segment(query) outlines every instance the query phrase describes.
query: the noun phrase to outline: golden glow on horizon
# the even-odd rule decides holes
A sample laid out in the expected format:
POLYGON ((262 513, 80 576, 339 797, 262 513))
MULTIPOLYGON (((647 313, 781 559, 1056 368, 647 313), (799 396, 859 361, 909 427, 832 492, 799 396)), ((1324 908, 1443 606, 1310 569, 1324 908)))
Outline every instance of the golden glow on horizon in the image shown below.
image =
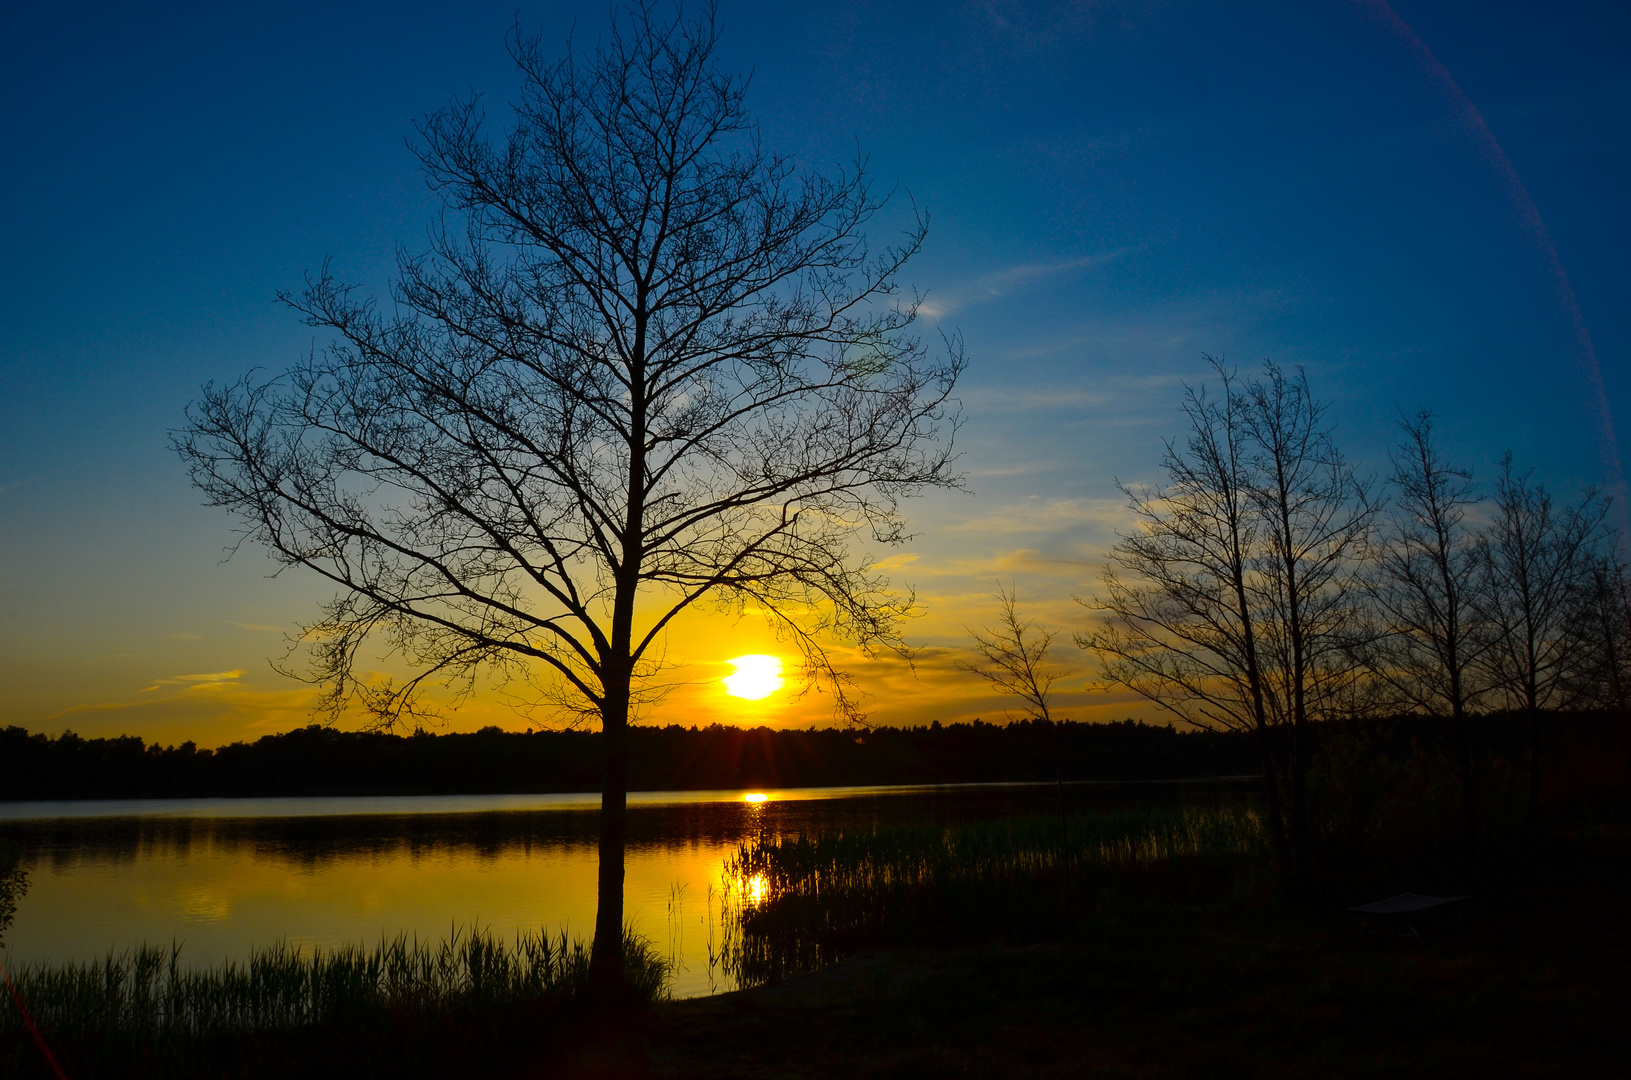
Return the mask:
POLYGON ((784 681, 781 675, 782 663, 780 657, 764 654, 749 654, 727 660, 736 670, 721 680, 730 696, 752 701, 762 700, 783 687, 784 681))
POLYGON ((744 802, 751 804, 760 804, 764 803, 768 800, 768 796, 763 793, 750 793, 743 796, 744 802))

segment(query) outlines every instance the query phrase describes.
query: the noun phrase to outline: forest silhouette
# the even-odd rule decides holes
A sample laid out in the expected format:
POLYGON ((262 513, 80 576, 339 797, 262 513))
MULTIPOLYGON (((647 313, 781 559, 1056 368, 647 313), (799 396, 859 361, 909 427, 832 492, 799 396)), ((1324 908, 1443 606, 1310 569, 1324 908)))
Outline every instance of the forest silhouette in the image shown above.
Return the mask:
MULTIPOLYGON (((604 739, 598 730, 395 734, 310 726, 214 749, 149 744, 137 736, 87 739, 68 731, 55 738, 12 727, 0 733, 0 755, 15 766, 12 798, 47 799, 590 792, 598 791, 604 739)), ((1056 733, 1041 723, 992 724, 976 722, 873 730, 655 726, 631 726, 630 790, 639 791, 1036 781, 1055 779, 1056 746, 1067 779, 1132 781, 1224 776, 1251 772, 1255 750, 1236 733, 1190 732, 1133 721, 1103 724, 1062 722, 1056 733)))
MULTIPOLYGON (((17 800, 596 792, 603 752, 600 732, 587 730, 390 734, 311 725, 217 748, 149 743, 136 735, 89 739, 67 730, 55 738, 13 726, 0 731, 0 755, 8 764, 8 795, 17 800)), ((1103 723, 1019 721, 1003 724, 975 722, 860 730, 663 726, 631 726, 631 791, 1070 781, 1138 782, 1246 776, 1253 773, 1258 752, 1248 732, 1189 730, 1131 720, 1103 723)), ((1324 770, 1349 773, 1356 753, 1368 764, 1362 775, 1414 767, 1441 778, 1456 744, 1447 719, 1407 715, 1326 725, 1324 770)), ((1494 784, 1503 776, 1515 783, 1523 762, 1525 730, 1521 713, 1496 713, 1480 717, 1478 758, 1494 784)), ((1608 711, 1555 713, 1561 756, 1612 762, 1617 718, 1608 711)), ((1570 766, 1565 765, 1554 782, 1569 787, 1570 766)))

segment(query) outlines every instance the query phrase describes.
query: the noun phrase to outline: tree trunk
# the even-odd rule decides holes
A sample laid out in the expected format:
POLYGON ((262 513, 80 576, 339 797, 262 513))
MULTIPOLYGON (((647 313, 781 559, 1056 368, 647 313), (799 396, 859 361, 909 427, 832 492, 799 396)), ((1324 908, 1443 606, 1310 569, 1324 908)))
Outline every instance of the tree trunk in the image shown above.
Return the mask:
POLYGON ((1233 562, 1233 588, 1244 639, 1248 684, 1252 698, 1253 718, 1263 772, 1265 811, 1268 817, 1272 851, 1276 862, 1283 866, 1290 866, 1291 852, 1287 838, 1280 794, 1278 772, 1271 742, 1274 734, 1268 724, 1250 605, 1241 568, 1243 564, 1239 537, 1236 531, 1231 533, 1233 562))
MULTIPOLYGON (((1622 662, 1615 644, 1615 630, 1611 624, 1605 628, 1605 644, 1608 660, 1608 665, 1615 704, 1615 716, 1628 771, 1628 777, 1631 777, 1631 709, 1628 709, 1627 693, 1621 666, 1622 662)), ((1623 608, 1618 608, 1616 613, 1623 612, 1623 608)))
POLYGON ((597 912, 589 975, 591 995, 605 1001, 616 995, 623 984, 624 864, 626 841, 628 751, 626 739, 628 704, 626 694, 620 703, 607 702, 603 722, 603 735, 605 751, 603 789, 600 822, 597 912))
POLYGON ((1282 472, 1279 476, 1280 541, 1285 549, 1286 599, 1292 657, 1291 686, 1292 725, 1289 775, 1290 785, 1290 840, 1294 874, 1299 879, 1306 875, 1308 863, 1306 776, 1308 756, 1308 741, 1306 695, 1307 664, 1306 637, 1303 625, 1297 563, 1291 552, 1295 551, 1294 535, 1286 502, 1287 483, 1282 472))
POLYGON ((1306 876, 1309 860, 1307 785, 1306 777, 1309 754, 1309 738, 1305 713, 1300 704, 1293 725, 1290 770, 1291 796, 1291 844, 1294 871, 1298 879, 1306 876))
POLYGON ((633 643, 634 606, 639 590, 643 538, 647 402, 644 397, 646 330, 645 286, 641 286, 635 313, 635 340, 630 365, 630 414, 633 420, 628 443, 629 457, 626 487, 628 501, 621 532, 621 563, 616 574, 610 639, 611 655, 603 658, 601 714, 606 757, 602 799, 596 926, 590 965, 590 994, 600 1002, 610 1001, 624 989, 624 890, 627 806, 627 729, 630 718, 636 656, 633 643))
POLYGON ((1529 829, 1536 829, 1540 826, 1541 804, 1541 741, 1540 720, 1532 693, 1526 708, 1526 718, 1528 731, 1529 783, 1526 824, 1529 829))
POLYGON ((1628 778, 1631 778, 1631 709, 1628 709, 1622 693, 1617 709, 1617 719, 1628 778))
POLYGON ((1448 674, 1453 733, 1455 739, 1463 800, 1464 842, 1468 856, 1476 856, 1478 847, 1477 801, 1474 781, 1470 723, 1466 713, 1463 661, 1460 645, 1461 641, 1460 601, 1455 580, 1450 571, 1448 542, 1441 531, 1437 559, 1447 610, 1446 632, 1446 669, 1448 674))
POLYGON ((1257 730, 1257 739, 1263 772, 1265 811, 1268 821, 1271 844, 1276 861, 1283 867, 1291 864, 1291 852, 1287 837, 1279 784, 1279 777, 1271 744, 1273 732, 1265 725, 1260 725, 1257 730))
POLYGON ((1478 847, 1478 833, 1476 799, 1473 772, 1473 757, 1468 719, 1460 695, 1456 691, 1452 706, 1452 719, 1457 748, 1464 814, 1464 841, 1468 855, 1475 855, 1478 847))

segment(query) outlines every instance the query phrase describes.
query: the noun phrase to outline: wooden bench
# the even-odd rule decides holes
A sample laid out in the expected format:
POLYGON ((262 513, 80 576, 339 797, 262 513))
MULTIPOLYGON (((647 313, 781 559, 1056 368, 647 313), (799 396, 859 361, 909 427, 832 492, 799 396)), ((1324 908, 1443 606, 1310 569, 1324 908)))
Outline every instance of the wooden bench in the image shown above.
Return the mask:
POLYGON ((1466 896, 1438 897, 1412 893, 1401 893, 1389 898, 1368 904, 1351 907, 1346 910, 1369 917, 1362 931, 1367 933, 1378 924, 1393 926, 1401 925, 1418 941, 1422 936, 1417 923, 1429 914, 1442 914, 1470 898, 1466 896))

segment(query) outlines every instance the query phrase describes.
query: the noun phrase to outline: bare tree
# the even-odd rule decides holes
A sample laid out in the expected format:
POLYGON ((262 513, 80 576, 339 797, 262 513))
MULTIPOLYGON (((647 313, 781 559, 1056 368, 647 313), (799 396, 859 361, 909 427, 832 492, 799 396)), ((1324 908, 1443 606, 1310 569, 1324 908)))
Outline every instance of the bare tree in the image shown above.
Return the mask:
POLYGON ((1251 732, 1259 749, 1266 815, 1276 856, 1284 863, 1291 858, 1281 799, 1282 748, 1276 736, 1284 711, 1271 701, 1260 641, 1261 600, 1255 565, 1263 525, 1252 495, 1257 483, 1247 444, 1246 396, 1236 388, 1234 373, 1220 360, 1208 357, 1222 385, 1221 397, 1209 396, 1204 386, 1186 388, 1181 407, 1191 427, 1183 445, 1168 439, 1160 465, 1167 481, 1161 487, 1119 485, 1139 526, 1112 549, 1099 596, 1080 602, 1103 616, 1097 629, 1074 636, 1077 645, 1099 657, 1103 686, 1124 685, 1192 726, 1251 732))
POLYGON ((973 662, 959 662, 960 667, 988 681, 1005 694, 1020 699, 1028 717, 1049 725, 1053 723, 1050 707, 1052 686, 1069 674, 1065 668, 1050 661, 1049 652, 1057 633, 1038 627, 1034 621, 1022 618, 1018 610, 1015 589, 998 584, 996 596, 999 604, 997 626, 968 631, 980 660, 973 662))
POLYGON ((602 724, 606 751, 592 984, 607 991, 620 981, 628 723, 653 678, 664 633, 676 616, 702 602, 763 611, 802 651, 808 672, 854 708, 824 642, 898 648, 897 624, 910 607, 853 550, 857 533, 884 545, 904 538, 900 500, 927 486, 953 484, 948 397, 964 361, 957 341, 932 352, 910 333, 916 304, 899 301, 895 276, 924 240, 921 215, 898 247, 869 256, 863 229, 881 208, 860 164, 836 176, 819 175, 765 149, 744 107, 745 80, 718 69, 715 24, 627 8, 594 53, 549 62, 538 39, 511 39, 524 84, 508 132, 490 140, 478 96, 456 101, 419 126, 418 160, 447 207, 425 254, 400 256, 394 311, 381 309, 325 270, 285 301, 334 342, 285 374, 205 389, 176 445, 209 502, 237 512, 246 536, 336 585, 338 594, 304 636, 333 714, 359 703, 386 726, 417 715, 433 685, 468 694, 479 677, 511 680, 602 724), (418 670, 407 682, 368 683, 359 664, 367 649, 380 649, 418 670))
POLYGON ((1368 666, 1407 706, 1452 719, 1463 802, 1463 833, 1468 850, 1476 849, 1478 833, 1469 711, 1482 686, 1476 664, 1487 641, 1476 614, 1484 578, 1475 533, 1465 525, 1467 509, 1479 498, 1471 472, 1449 463, 1435 441, 1431 414, 1424 411, 1399 421, 1405 437, 1392 453, 1393 510, 1372 549, 1367 584, 1380 625, 1365 651, 1368 666))
POLYGON ((1544 712, 1566 705, 1572 697, 1570 675, 1574 620, 1579 610, 1578 595, 1588 575, 1592 550, 1598 540, 1609 505, 1594 488, 1586 490, 1577 506, 1557 507, 1543 485, 1532 480, 1532 470, 1516 474, 1510 452, 1501 459, 1493 519, 1480 540, 1480 554, 1490 581, 1479 611, 1492 630, 1492 644, 1483 661, 1488 677, 1510 706, 1522 712, 1526 725, 1529 775, 1527 817, 1530 826, 1540 823, 1544 712))
POLYGON ((999 581, 996 595, 999 605, 997 626, 968 630, 979 658, 973 662, 959 662, 960 667, 986 680, 1007 695, 1021 699, 1029 719, 1041 723, 1049 733, 1052 743, 1068 905, 1072 879, 1068 823, 1063 783, 1063 751, 1050 707, 1053 686, 1071 673, 1066 668, 1050 660, 1049 653, 1057 634, 1020 615, 1014 586, 1004 588, 999 581))

